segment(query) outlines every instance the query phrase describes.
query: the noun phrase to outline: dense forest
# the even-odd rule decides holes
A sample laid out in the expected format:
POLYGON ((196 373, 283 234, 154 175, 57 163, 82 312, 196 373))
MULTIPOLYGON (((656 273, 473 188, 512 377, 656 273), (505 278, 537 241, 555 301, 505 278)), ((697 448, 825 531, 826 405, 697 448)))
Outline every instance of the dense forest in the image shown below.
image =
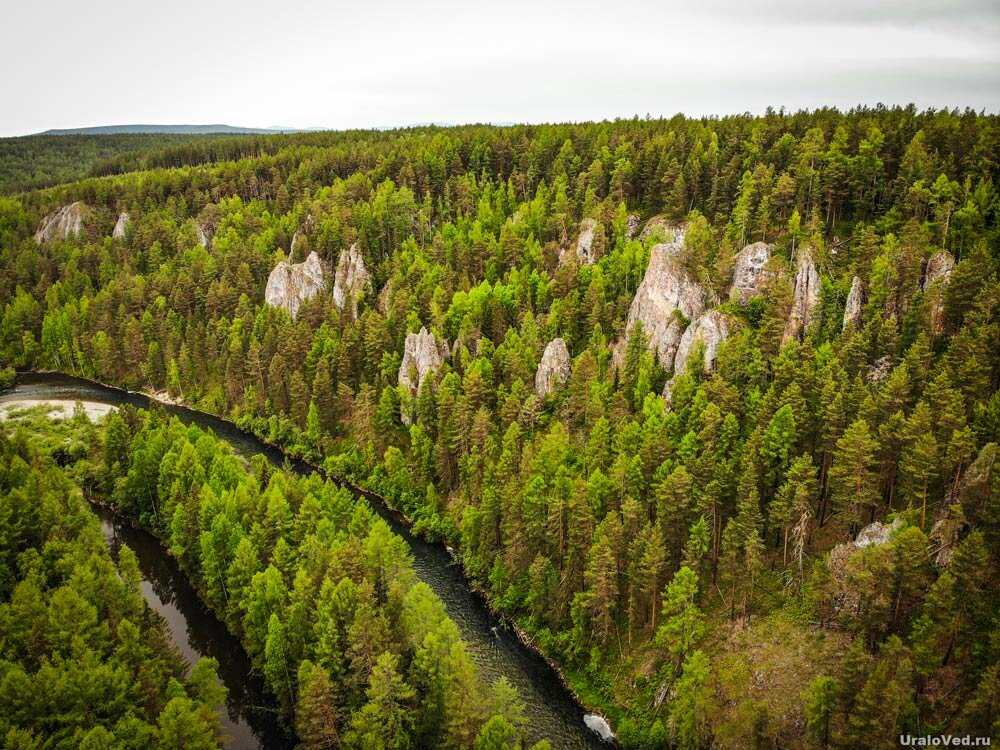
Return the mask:
POLYGON ((42 135, 14 138, 0 138, 0 194, 9 194, 34 188, 45 187, 94 175, 111 174, 121 170, 119 160, 135 159, 139 153, 155 152, 190 142, 197 143, 204 148, 210 141, 234 137, 227 135, 191 135, 167 133, 126 133, 103 135, 42 135))
POLYGON ((105 545, 97 517, 88 511, 82 492, 82 474, 61 468, 59 459, 86 456, 86 444, 97 435, 84 416, 73 420, 72 429, 43 423, 41 431, 0 427, 0 732, 5 748, 149 748, 205 750, 220 747, 223 736, 218 714, 226 691, 218 683, 214 660, 202 659, 186 675, 182 660, 164 634, 164 623, 148 609, 139 589, 140 576, 135 554, 125 546, 114 563, 105 545))
MULTIPOLYGON (((623 748, 895 747, 900 732, 1000 735, 1000 350, 999 117, 966 111, 917 111, 911 107, 566 125, 442 128, 241 138, 122 157, 114 173, 0 200, 0 360, 21 367, 50 368, 156 392, 218 414, 389 498, 425 535, 454 545, 473 580, 559 665, 582 700, 608 714, 623 748), (73 205, 80 231, 34 234, 47 214, 73 205)), ((323 559, 340 543, 366 545, 378 526, 365 526, 345 541, 293 530, 306 488, 287 478, 247 476, 204 497, 201 480, 179 484, 164 515, 142 504, 156 473, 178 471, 165 455, 199 454, 198 442, 132 417, 107 435, 116 503, 158 528, 232 628, 246 628, 247 603, 226 604, 213 551, 193 543, 206 520, 186 504, 244 497, 219 518, 240 525, 286 598, 262 599, 244 643, 266 667, 270 623, 287 639, 297 626, 293 607, 322 608, 323 559), (273 482, 282 487, 289 530, 267 533, 261 518, 273 482), (128 462, 116 441, 147 452, 128 462)), ((314 673, 349 706, 360 706, 375 677, 309 658, 314 673)), ((378 604, 389 601, 376 571, 357 572, 378 604)), ((394 679, 411 682, 387 645, 394 679)), ((328 512, 350 516, 333 493, 328 512)))

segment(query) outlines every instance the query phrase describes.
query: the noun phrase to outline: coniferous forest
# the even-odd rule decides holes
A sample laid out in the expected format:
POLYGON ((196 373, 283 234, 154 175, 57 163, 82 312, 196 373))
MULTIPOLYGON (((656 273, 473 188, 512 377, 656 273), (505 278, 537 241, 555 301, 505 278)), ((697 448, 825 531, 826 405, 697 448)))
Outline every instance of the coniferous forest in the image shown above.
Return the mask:
MULTIPOLYGON (((1000 116, 905 107, 527 126, 463 126, 236 137, 164 143, 65 172, 94 176, 0 198, 0 365, 23 370, 53 370, 152 394, 214 414, 389 501, 422 537, 451 546, 474 586, 558 667, 585 708, 607 717, 621 748, 897 748, 900 734, 1000 735, 1000 116)), ((0 422, 0 734, 7 748, 213 746, 222 740, 212 709, 222 701, 208 660, 186 675, 137 596, 129 554, 112 563, 82 497, 108 504, 161 539, 208 606, 239 640, 304 748, 529 748, 524 713, 513 687, 481 678, 442 602, 415 577, 405 544, 360 498, 326 480, 236 456, 220 438, 157 413, 124 407, 94 426, 75 418, 66 442, 40 420, 0 422)))

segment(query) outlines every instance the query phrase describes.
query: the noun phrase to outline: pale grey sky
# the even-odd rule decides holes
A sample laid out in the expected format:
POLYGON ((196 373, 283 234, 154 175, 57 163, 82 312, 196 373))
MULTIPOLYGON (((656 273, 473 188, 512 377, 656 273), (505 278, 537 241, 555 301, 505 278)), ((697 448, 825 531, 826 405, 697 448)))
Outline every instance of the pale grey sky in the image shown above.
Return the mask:
POLYGON ((545 122, 684 113, 692 115, 763 111, 768 105, 792 109, 879 103, 1000 110, 1000 0, 749 0, 605 0, 480 2, 476 0, 287 0, 227 2, 184 0, 153 4, 144 0, 5 1, 0 36, 0 135, 18 135, 54 128, 133 123, 225 123, 234 125, 348 128, 435 122, 545 122))

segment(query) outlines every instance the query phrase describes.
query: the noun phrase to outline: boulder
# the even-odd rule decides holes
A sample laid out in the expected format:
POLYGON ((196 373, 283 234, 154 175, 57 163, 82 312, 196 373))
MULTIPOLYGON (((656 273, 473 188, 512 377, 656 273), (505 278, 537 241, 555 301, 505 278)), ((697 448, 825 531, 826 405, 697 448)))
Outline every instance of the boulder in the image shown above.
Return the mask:
POLYGON ((123 239, 130 220, 129 214, 126 212, 122 212, 119 216, 112 234, 113 239, 123 239))
POLYGON ((743 304, 759 294, 761 285, 767 275, 765 267, 770 259, 773 246, 762 242, 757 242, 745 247, 736 255, 732 287, 730 293, 731 298, 743 304))
POLYGON ((350 249, 341 252, 336 269, 333 290, 333 302, 338 309, 343 310, 349 307, 353 317, 357 317, 357 302, 371 287, 371 277, 366 268, 363 257, 356 244, 351 245, 350 249))
POLYGON ((398 375, 399 384, 406 387, 415 398, 418 393, 419 389, 427 375, 441 366, 450 352, 446 342, 439 343, 434 335, 422 327, 418 333, 408 333, 405 340, 403 356, 398 375))
POLYGON ((955 258, 948 251, 941 251, 932 256, 927 263, 922 289, 929 298, 929 311, 931 328, 935 334, 941 334, 944 329, 944 293, 955 265, 955 258))
POLYGON ((84 217, 88 210, 85 204, 78 201, 66 206, 62 206, 44 217, 39 226, 34 236, 35 241, 40 244, 48 243, 58 239, 65 239, 79 234, 82 230, 84 217))
POLYGON ((820 301, 821 289, 820 278, 813 259, 811 250, 808 246, 804 246, 798 251, 797 268, 793 288, 793 305, 783 333, 782 344, 795 339, 799 339, 805 329, 813 323, 820 301))
POLYGON ((326 270, 323 263, 315 252, 311 252, 304 262, 295 264, 284 261, 279 262, 269 276, 265 291, 265 300, 268 305, 285 308, 291 316, 295 317, 302 303, 323 291, 326 285, 326 270))
POLYGON ((860 325, 862 312, 863 294, 862 282, 859 277, 853 276, 851 287, 846 303, 843 319, 842 330, 846 330, 850 325, 856 328, 860 325))
MULTIPOLYGON (((575 254, 577 261, 580 266, 591 265, 595 262, 593 251, 593 246, 594 234, 597 222, 591 218, 584 218, 580 224, 579 233, 575 249, 575 254)), ((559 261, 559 265, 565 264, 569 258, 572 251, 568 248, 564 248, 560 253, 559 261)))
POLYGON ((620 362, 629 338, 636 324, 641 322, 651 350, 655 351, 663 367, 669 371, 673 366, 674 359, 681 337, 688 322, 699 317, 707 307, 708 297, 704 289, 692 279, 678 258, 684 247, 684 228, 674 228, 674 237, 670 242, 659 244, 652 248, 649 264, 631 305, 626 322, 625 336, 616 349, 616 360, 620 362))
POLYGON ((537 369, 535 379, 535 389, 538 395, 543 398, 558 386, 565 383, 569 378, 571 366, 571 361, 567 346, 562 338, 556 338, 547 345, 537 369))

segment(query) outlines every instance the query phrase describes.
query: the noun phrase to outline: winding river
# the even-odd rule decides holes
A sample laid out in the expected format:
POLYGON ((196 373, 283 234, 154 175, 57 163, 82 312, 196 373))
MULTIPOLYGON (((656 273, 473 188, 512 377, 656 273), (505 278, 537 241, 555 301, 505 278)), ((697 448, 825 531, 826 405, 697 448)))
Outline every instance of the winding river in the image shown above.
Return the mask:
MULTIPOLYGON (((518 690, 526 706, 527 734, 531 742, 546 738, 558 750, 610 747, 597 733, 606 729, 602 719, 586 714, 546 660, 527 646, 488 607, 482 596, 471 590, 462 571, 444 546, 414 537, 404 520, 375 496, 364 494, 374 508, 409 545, 418 578, 427 583, 443 602, 450 617, 456 622, 482 677, 491 682, 504 675, 518 690)), ((202 655, 215 657, 220 662, 220 677, 229 690, 225 728, 231 739, 230 748, 282 748, 291 746, 293 740, 274 714, 274 698, 268 695, 261 679, 250 671, 249 660, 237 641, 201 602, 181 572, 153 536, 118 521, 109 510, 97 509, 112 551, 124 542, 136 552, 144 580, 143 591, 151 607, 165 616, 175 643, 190 663, 202 655)), ((143 409, 158 403, 143 395, 59 374, 20 373, 15 388, 0 394, 0 408, 11 402, 35 400, 64 404, 69 413, 76 401, 114 407, 127 403, 143 409)), ((262 453, 278 465, 288 461, 296 472, 307 473, 313 469, 220 418, 180 406, 160 405, 167 413, 212 431, 244 456, 262 453)))

